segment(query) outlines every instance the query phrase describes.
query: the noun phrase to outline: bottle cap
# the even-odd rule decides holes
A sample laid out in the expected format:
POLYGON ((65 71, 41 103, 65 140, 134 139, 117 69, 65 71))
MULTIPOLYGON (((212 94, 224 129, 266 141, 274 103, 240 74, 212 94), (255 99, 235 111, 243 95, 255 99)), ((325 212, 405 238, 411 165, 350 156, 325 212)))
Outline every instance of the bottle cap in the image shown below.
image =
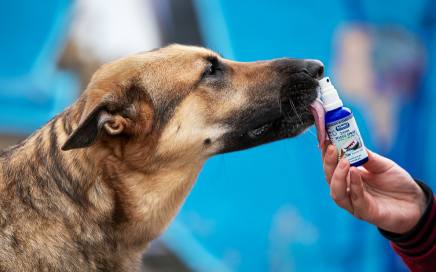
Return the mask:
POLYGON ((339 96, 337 91, 331 82, 330 78, 328 77, 324 77, 323 79, 319 80, 319 88, 318 88, 321 101, 323 102, 323 106, 326 111, 330 111, 339 108, 343 106, 343 103, 339 96))

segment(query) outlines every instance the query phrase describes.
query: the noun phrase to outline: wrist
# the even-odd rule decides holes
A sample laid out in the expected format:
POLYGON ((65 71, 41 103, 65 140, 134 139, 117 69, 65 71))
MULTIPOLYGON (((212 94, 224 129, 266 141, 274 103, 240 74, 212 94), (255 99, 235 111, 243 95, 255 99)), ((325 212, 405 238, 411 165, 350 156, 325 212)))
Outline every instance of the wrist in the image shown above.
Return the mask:
POLYGON ((407 190, 407 196, 404 198, 405 202, 404 206, 400 206, 404 209, 405 213, 404 214, 401 210, 397 210, 388 216, 384 215, 385 216, 378 217, 375 225, 380 229, 388 233, 399 235, 403 235, 409 232, 415 228, 419 221, 422 217, 428 205, 429 196, 428 196, 419 182, 410 177, 410 179, 407 190))
POLYGON ((421 182, 417 181, 423 193, 424 197, 424 204, 421 206, 424 206, 422 214, 412 229, 404 233, 396 233, 384 230, 379 228, 379 230, 383 236, 393 242, 395 246, 400 250, 405 251, 412 251, 411 254, 420 254, 416 252, 424 252, 427 248, 430 243, 431 246, 432 242, 428 240, 429 234, 435 226, 436 208, 433 192, 431 190, 428 186, 421 182))
POLYGON ((421 182, 416 180, 416 184, 417 183, 419 188, 419 192, 417 194, 417 201, 419 212, 420 217, 419 218, 414 225, 415 227, 419 222, 419 221, 423 216, 427 209, 428 209, 432 202, 433 197, 433 193, 431 189, 425 184, 421 182))

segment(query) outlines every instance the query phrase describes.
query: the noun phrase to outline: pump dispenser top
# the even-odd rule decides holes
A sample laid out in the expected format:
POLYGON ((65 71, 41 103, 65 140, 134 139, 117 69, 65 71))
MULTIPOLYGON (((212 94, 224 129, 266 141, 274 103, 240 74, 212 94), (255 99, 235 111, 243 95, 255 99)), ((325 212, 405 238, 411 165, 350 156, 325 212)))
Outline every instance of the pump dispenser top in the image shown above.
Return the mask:
POLYGON ((343 103, 339 96, 337 91, 331 82, 330 78, 328 77, 324 77, 323 79, 319 80, 319 86, 320 98, 323 103, 323 108, 324 106, 325 111, 330 111, 339 108, 343 106, 343 103))

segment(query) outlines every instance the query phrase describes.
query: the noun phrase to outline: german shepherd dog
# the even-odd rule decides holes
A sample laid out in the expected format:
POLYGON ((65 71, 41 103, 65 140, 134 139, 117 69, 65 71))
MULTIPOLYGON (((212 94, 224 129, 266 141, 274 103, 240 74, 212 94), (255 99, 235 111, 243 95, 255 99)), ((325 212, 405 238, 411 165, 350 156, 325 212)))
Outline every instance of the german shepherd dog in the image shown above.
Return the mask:
POLYGON ((172 45, 167 47, 126 57, 104 65, 95 73, 85 91, 76 102, 24 141, 2 152, 0 156, 0 271, 136 271, 140 269, 141 256, 148 243, 162 232, 177 212, 193 185, 204 162, 212 155, 244 149, 298 135, 315 121, 308 107, 317 97, 318 79, 322 77, 323 67, 320 62, 311 60, 283 59, 245 63, 230 61, 207 49, 180 45, 172 45))

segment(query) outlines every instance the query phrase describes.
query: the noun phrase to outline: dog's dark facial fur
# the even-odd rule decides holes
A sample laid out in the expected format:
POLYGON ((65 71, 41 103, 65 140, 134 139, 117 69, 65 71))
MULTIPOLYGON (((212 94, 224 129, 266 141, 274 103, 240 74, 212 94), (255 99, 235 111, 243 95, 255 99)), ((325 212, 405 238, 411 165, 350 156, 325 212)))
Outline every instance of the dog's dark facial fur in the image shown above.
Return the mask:
POLYGON ((224 59, 215 53, 203 48, 174 45, 157 50, 133 55, 102 66, 95 74, 82 96, 71 106, 23 142, 0 154, 0 271, 134 271, 140 268, 141 256, 148 243, 160 234, 175 215, 192 187, 205 160, 215 154, 239 150, 297 135, 314 122, 308 108, 316 96, 317 78, 322 77, 322 66, 318 62, 290 59, 245 63, 239 63, 224 59))
POLYGON ((226 121, 233 129, 224 135, 225 143, 221 153, 239 150, 298 135, 309 126, 313 124, 313 117, 309 109, 310 104, 316 99, 317 95, 316 89, 318 85, 317 79, 321 78, 323 74, 323 66, 316 62, 293 59, 280 59, 269 63, 272 74, 268 79, 257 82, 257 86, 251 87, 249 100, 251 101, 228 119, 226 121))

